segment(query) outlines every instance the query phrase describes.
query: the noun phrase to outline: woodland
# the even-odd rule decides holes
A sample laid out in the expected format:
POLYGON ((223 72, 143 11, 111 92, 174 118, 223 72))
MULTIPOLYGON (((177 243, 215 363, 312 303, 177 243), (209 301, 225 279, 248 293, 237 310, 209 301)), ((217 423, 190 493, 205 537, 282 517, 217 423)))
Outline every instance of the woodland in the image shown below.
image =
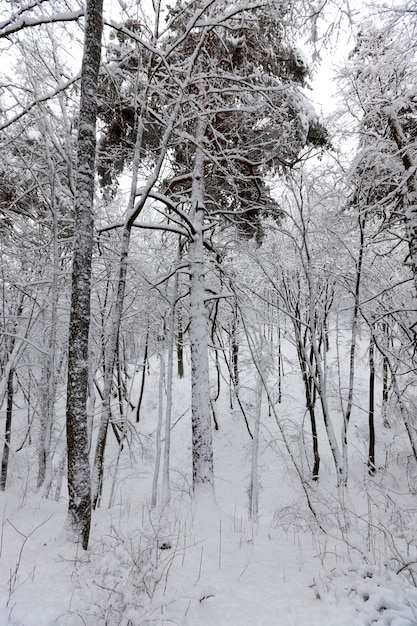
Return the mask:
POLYGON ((417 626, 417 341, 417 3, 284 0, 176 0, 171 5, 157 0, 3 0, 0 5, 0 500, 0 623, 17 625, 230 626, 417 626))

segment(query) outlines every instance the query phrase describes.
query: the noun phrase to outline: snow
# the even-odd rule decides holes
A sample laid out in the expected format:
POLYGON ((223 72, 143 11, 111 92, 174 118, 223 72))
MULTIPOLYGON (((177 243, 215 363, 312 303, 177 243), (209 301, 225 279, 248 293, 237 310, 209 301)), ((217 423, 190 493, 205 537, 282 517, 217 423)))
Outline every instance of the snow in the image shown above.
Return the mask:
MULTIPOLYGON (((347 490, 344 513, 334 489, 335 480, 330 451, 322 448, 322 478, 319 484, 310 485, 309 492, 326 535, 320 529, 308 509, 298 477, 288 457, 273 417, 263 408, 260 435, 259 475, 261 484, 258 521, 248 520, 248 489, 250 481, 251 442, 240 412, 230 409, 227 389, 215 405, 220 429, 214 432, 216 500, 201 490, 197 504, 191 497, 191 415, 183 410, 189 403, 190 381, 188 376, 181 380, 175 378, 172 439, 172 500, 169 507, 150 509, 153 471, 152 455, 135 453, 134 465, 128 451, 122 454, 113 507, 107 508, 117 450, 109 436, 108 464, 102 508, 93 513, 91 541, 87 552, 68 542, 65 535, 66 496, 56 503, 26 492, 9 491, 0 495, 0 624, 20 626, 87 625, 161 626, 168 624, 195 626, 408 626, 417 624, 417 591, 403 565, 416 560, 414 496, 408 492, 406 474, 402 465, 380 473, 372 480, 366 476, 366 464, 351 464, 352 479, 347 490)), ((138 429, 142 442, 154 441, 157 421, 158 357, 154 357, 146 383, 144 404, 138 429)), ((288 371, 284 380, 286 395, 279 413, 294 420, 292 445, 299 445, 296 425, 302 402, 298 377, 288 371)), ((400 449, 405 436, 394 424, 388 434, 400 449)), ((361 444, 360 422, 353 424, 361 444)))

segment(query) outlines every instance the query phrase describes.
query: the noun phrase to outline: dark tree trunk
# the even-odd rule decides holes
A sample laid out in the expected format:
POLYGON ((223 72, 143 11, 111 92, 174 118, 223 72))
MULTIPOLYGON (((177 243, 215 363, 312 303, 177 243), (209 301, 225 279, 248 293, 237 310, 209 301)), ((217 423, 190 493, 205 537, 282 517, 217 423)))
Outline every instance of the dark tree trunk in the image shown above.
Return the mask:
POLYGON ((6 413, 5 436, 4 445, 1 468, 0 485, 0 490, 5 491, 7 479, 8 467, 11 437, 13 403, 13 386, 14 370, 11 368, 8 375, 7 384, 7 404, 6 413))
MULTIPOLYGON (((306 404, 306 408, 310 418, 312 437, 314 463, 312 473, 313 480, 317 481, 319 478, 320 458, 318 444, 318 438, 317 425, 315 413, 315 401, 316 401, 314 381, 310 373, 310 368, 313 367, 314 355, 311 349, 310 354, 310 367, 306 361, 306 349, 307 337, 306 333, 302 338, 301 331, 301 322, 296 330, 297 351, 304 387, 306 404)), ((294 321, 294 326, 298 323, 294 321)))
POLYGON ((91 518, 91 494, 87 408, 88 386, 88 343, 90 318, 91 270, 93 243, 93 211, 96 135, 96 127, 97 84, 101 55, 101 48, 103 1, 99 0, 87 0, 86 9, 84 46, 81 76, 81 89, 77 151, 77 175, 76 182, 71 304, 70 312, 67 397, 66 413, 67 419, 68 484, 69 497, 67 526, 71 539, 81 544, 85 550, 88 546, 91 518))
POLYGON ((278 336, 278 403, 282 403, 282 379, 284 374, 283 367, 283 361, 282 350, 281 352, 282 346, 281 329, 279 325, 277 330, 278 336))
MULTIPOLYGON (((384 428, 390 428, 390 423, 388 418, 387 413, 389 394, 389 380, 388 376, 389 372, 389 364, 387 356, 383 353, 383 361, 382 366, 383 370, 382 375, 382 399, 381 412, 383 423, 384 428)), ((384 323, 383 330, 388 342, 389 338, 388 325, 384 323)))
POLYGON ((138 403, 136 409, 136 423, 140 422, 140 412, 144 394, 144 390, 146 374, 146 369, 148 361, 149 339, 149 321, 148 319, 145 338, 144 356, 143 356, 141 376, 141 383, 139 396, 138 403))
POLYGON ((232 378, 234 387, 237 388, 239 384, 239 346, 237 332, 237 307, 235 303, 232 324, 231 332, 230 336, 231 340, 231 354, 232 378))
POLYGON ((183 344, 183 323, 181 306, 178 306, 177 309, 177 373, 179 378, 183 378, 184 374, 184 367, 183 344))
POLYGON ((369 351, 369 410, 368 414, 369 424, 369 441, 368 464, 368 470, 370 475, 374 475, 376 471, 375 460, 375 437, 374 414, 374 401, 375 379, 375 366, 374 357, 375 341, 372 334, 370 338, 369 351))

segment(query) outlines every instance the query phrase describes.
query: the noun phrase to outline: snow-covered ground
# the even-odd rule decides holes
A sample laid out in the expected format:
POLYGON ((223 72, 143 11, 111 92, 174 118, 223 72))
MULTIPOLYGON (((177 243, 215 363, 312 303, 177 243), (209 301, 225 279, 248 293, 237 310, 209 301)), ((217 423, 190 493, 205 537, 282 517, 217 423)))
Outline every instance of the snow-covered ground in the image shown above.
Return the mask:
MULTIPOLYGON (((152 453, 157 413, 157 372, 147 380, 147 393, 138 430, 141 447, 135 439, 123 452, 116 480, 115 506, 107 507, 117 452, 109 450, 106 484, 102 507, 94 513, 89 551, 85 552, 66 542, 63 530, 66 512, 65 491, 59 503, 44 499, 25 490, 12 490, 0 495, 0 623, 24 626, 130 625, 237 626, 408 626, 417 625, 417 590, 412 583, 413 561, 417 561, 416 536, 416 496, 410 492, 406 441, 400 424, 379 436, 380 470, 374 478, 367 477, 366 463, 359 463, 363 435, 360 417, 351 427, 356 431, 355 458, 343 508, 334 489, 334 473, 323 435, 321 439, 323 460, 321 483, 305 485, 317 520, 309 508, 303 487, 285 449, 274 416, 263 410, 259 467, 261 488, 259 521, 253 523, 248 520, 248 496, 251 444, 241 413, 230 410, 227 393, 215 407, 220 429, 214 433, 217 506, 202 503, 193 511, 190 490, 191 447, 188 379, 175 381, 172 441, 172 503, 164 510, 150 508, 153 461, 152 453)), ((293 376, 287 371, 284 403, 279 407, 280 417, 288 422, 287 428, 294 451, 298 445, 302 464, 302 447, 299 440, 302 421, 302 396, 293 376)))

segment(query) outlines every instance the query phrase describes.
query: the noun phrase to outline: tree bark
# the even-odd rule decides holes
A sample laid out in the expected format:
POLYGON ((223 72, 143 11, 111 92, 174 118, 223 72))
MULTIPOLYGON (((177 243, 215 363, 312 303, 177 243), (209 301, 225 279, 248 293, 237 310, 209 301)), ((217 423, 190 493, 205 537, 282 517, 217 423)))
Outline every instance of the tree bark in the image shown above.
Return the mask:
POLYGON ((347 433, 353 406, 354 381, 355 375, 355 359, 357 338, 359 319, 360 294, 362 275, 362 269, 365 246, 365 226, 366 218, 365 214, 359 214, 358 218, 359 232, 360 238, 358 259, 356 265, 356 276, 354 294, 354 305, 352 321, 351 338, 349 365, 349 380, 348 395, 346 407, 343 413, 342 440, 342 453, 344 469, 344 479, 347 483, 348 475, 348 442, 347 433))
POLYGON ((164 352, 164 347, 161 341, 158 352, 160 367, 159 375, 158 398, 158 417, 156 435, 156 452, 154 469, 152 486, 151 503, 152 508, 156 507, 158 498, 158 482, 160 470, 161 454, 161 439, 164 398, 165 363, 164 352))
POLYGON ((7 403, 6 412, 5 435, 4 446, 1 465, 0 488, 1 491, 5 491, 8 471, 8 463, 10 450, 12 421, 13 401, 13 386, 14 370, 11 368, 8 375, 7 384, 7 403))
POLYGON ((259 510, 259 470, 258 466, 259 458, 259 443, 260 429, 261 413, 263 389, 264 380, 261 372, 258 372, 258 378, 255 392, 256 396, 255 401, 255 409, 253 429, 252 449, 251 468, 251 476, 249 494, 249 517, 252 522, 256 522, 258 520, 259 510))
POLYGON ((173 360, 175 325, 175 317, 178 288, 178 276, 174 275, 174 287, 170 307, 168 325, 167 350, 168 350, 167 369, 166 394, 165 431, 164 432, 164 449, 163 464, 162 479, 161 502, 162 506, 169 504, 171 498, 170 483, 170 467, 171 445, 172 398, 173 384, 173 360))
MULTIPOLYGON (((0 484, 0 490, 4 491, 6 487, 8 469, 8 465, 10 449, 11 435, 13 408, 13 384, 15 361, 16 354, 15 349, 21 345, 21 341, 16 344, 16 337, 17 325, 23 311, 23 306, 24 294, 22 293, 17 308, 14 329, 14 334, 11 335, 8 342, 8 350, 9 360, 3 373, 6 383, 6 395, 7 399, 6 412, 5 436, 1 467, 0 484)), ((0 394, 0 408, 3 402, 2 397, 0 394)))
POLYGON ((384 428, 390 428, 390 422, 387 416, 387 411, 389 395, 388 376, 389 365, 388 364, 388 358, 383 354, 383 361, 382 366, 383 370, 382 379, 383 377, 382 386, 382 393, 381 414, 384 428))
POLYGON ((204 491, 207 486, 214 496, 213 451, 210 406, 208 352, 208 335, 207 318, 205 304, 205 278, 203 229, 205 212, 204 201, 204 154, 201 146, 204 133, 204 122, 199 120, 196 139, 197 144, 192 183, 191 216, 194 231, 190 242, 189 250, 190 292, 190 322, 189 326, 191 369, 191 377, 192 451, 193 485, 194 494, 204 491))
POLYGON ((375 378, 375 363, 374 359, 375 343, 373 335, 371 333, 369 348, 369 409, 368 413, 369 431, 368 469, 369 474, 374 475, 376 471, 375 460, 375 436, 374 413, 375 378))
POLYGON ((135 420, 138 424, 140 420, 140 412, 144 394, 144 390, 146 374, 146 369, 148 362, 149 339, 150 325, 149 319, 147 317, 146 322, 146 329, 145 340, 144 353, 142 362, 141 375, 141 381, 138 402, 136 409, 136 416, 135 420))
POLYGON ((311 347, 309 357, 307 350, 307 332, 302 335, 301 321, 299 317, 294 317, 293 322, 297 352, 304 388, 306 404, 306 409, 310 418, 312 437, 312 442, 314 463, 312 473, 312 478, 315 482, 319 479, 320 457, 319 453, 317 425, 315 411, 316 389, 311 372, 314 368, 314 353, 311 347))
POLYGON ((177 374, 180 379, 184 377, 184 360, 183 327, 183 322, 181 306, 178 306, 177 309, 177 369, 177 374))
POLYGON ((67 421, 68 483, 69 498, 67 522, 66 526, 71 540, 81 544, 84 549, 88 547, 91 519, 91 496, 87 408, 88 386, 88 345, 90 317, 91 271, 93 244, 93 215, 96 131, 97 85, 101 55, 101 40, 103 24, 103 0, 87 0, 86 11, 84 45, 81 75, 81 90, 77 147, 77 165, 71 301, 70 312, 67 399, 66 411, 67 421))

